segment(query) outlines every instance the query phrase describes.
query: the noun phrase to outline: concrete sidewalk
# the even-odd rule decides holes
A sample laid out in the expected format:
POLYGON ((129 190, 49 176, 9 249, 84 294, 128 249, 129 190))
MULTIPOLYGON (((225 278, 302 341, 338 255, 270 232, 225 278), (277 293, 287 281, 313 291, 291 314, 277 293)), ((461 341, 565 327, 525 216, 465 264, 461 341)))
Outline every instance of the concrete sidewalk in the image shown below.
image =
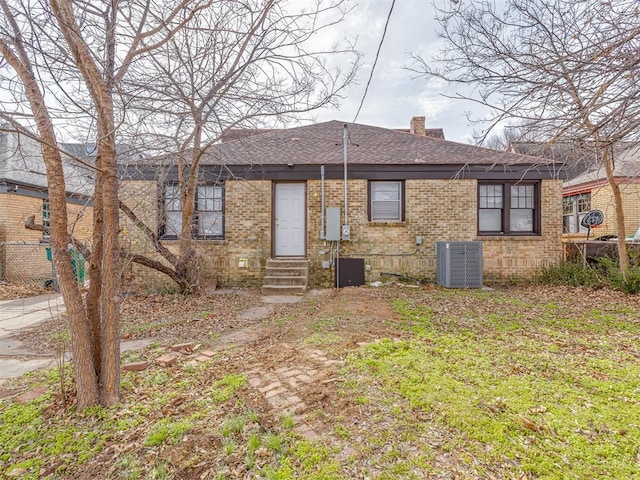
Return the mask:
POLYGON ((28 298, 6 301, 0 301, 0 379, 9 378, 19 376, 26 372, 49 366, 53 363, 53 358, 49 356, 34 355, 24 350, 21 342, 15 338, 16 333, 21 330, 35 326, 58 316, 65 311, 63 299, 60 292, 28 298))
POLYGON ((11 336, 19 330, 36 325, 42 322, 58 316, 65 311, 63 299, 60 293, 49 294, 22 299, 4 301, 0 301, 0 338, 11 336))
MULTIPOLYGON (((36 354, 25 349, 22 342, 16 338, 19 331, 32 327, 57 317, 65 312, 64 302, 60 293, 51 294, 28 298, 8 301, 0 301, 0 384, 6 379, 20 376, 27 372, 53 366, 55 364, 54 351, 49 354, 36 354)), ((121 341, 121 351, 132 350, 145 347, 152 343, 153 339, 121 341)), ((67 362, 71 356, 67 352, 67 362)))

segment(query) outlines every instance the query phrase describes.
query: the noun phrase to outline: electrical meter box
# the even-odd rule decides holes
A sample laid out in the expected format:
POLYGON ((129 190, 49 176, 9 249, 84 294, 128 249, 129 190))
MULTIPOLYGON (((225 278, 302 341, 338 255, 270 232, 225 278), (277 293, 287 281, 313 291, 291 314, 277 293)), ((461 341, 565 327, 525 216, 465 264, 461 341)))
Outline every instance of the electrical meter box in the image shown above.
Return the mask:
POLYGON ((327 207, 326 210, 326 232, 325 239, 329 241, 339 241, 341 238, 340 210, 339 207, 327 207))
POLYGON ((346 225, 342 225, 341 232, 341 239, 344 240, 350 240, 350 231, 351 233, 350 225, 344 224, 346 225))

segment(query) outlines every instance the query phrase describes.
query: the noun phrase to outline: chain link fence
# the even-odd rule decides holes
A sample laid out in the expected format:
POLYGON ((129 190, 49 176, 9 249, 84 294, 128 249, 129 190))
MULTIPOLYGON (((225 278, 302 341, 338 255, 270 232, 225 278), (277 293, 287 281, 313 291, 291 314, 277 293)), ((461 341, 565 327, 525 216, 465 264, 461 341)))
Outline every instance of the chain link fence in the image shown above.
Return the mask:
MULTIPOLYGON (((0 241, 0 279, 3 283, 57 288, 55 272, 51 258, 51 247, 46 243, 6 242, 0 241)), ((72 263, 77 281, 81 283, 85 282, 85 260, 77 251, 70 250, 72 257, 72 263)))

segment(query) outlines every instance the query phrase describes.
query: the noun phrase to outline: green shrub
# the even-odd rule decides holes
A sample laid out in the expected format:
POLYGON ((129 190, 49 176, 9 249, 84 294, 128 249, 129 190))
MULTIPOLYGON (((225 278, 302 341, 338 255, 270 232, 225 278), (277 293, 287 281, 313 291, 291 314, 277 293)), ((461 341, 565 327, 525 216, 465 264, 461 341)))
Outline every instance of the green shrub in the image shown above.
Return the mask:
POLYGON ((535 282, 550 285, 584 286, 594 288, 602 288, 606 287, 620 290, 627 294, 633 294, 640 293, 640 263, 637 257, 631 258, 630 265, 625 279, 619 269, 619 260, 607 257, 602 257, 595 260, 595 263, 584 264, 571 261, 558 263, 541 269, 534 278, 535 282))
POLYGON ((626 294, 635 294, 640 292, 640 264, 637 253, 630 255, 629 267, 625 278, 620 270, 619 264, 619 260, 605 257, 597 259, 597 264, 605 273, 610 287, 621 290, 626 294))
POLYGON ((601 288, 607 285, 606 278, 603 278, 602 273, 600 268, 595 268, 588 264, 584 267, 582 263, 568 261, 559 263, 544 267, 535 275, 534 280, 539 283, 550 285, 567 285, 575 287, 580 286, 585 286, 593 288, 601 288))
POLYGON ((623 283, 621 288, 624 293, 629 294, 633 294, 640 293, 640 267, 630 267, 627 273, 627 278, 623 283))

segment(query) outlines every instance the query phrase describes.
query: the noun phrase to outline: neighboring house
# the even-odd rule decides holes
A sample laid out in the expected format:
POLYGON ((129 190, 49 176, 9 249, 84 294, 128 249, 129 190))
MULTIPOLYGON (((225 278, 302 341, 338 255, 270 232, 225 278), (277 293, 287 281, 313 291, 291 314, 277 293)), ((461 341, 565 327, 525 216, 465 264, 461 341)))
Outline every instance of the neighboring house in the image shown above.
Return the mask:
MULTIPOLYGON (((562 181, 558 178, 559 164, 548 160, 457 143, 427 136, 423 117, 414 117, 409 132, 348 123, 345 164, 342 122, 335 121, 235 138, 213 146, 201 162, 193 233, 199 261, 205 276, 216 277, 221 285, 261 285, 269 259, 307 259, 310 286, 333 286, 334 262, 337 248, 339 258, 363 259, 367 281, 403 276, 436 279, 436 241, 483 241, 484 278, 498 280, 528 277, 539 267, 562 259, 562 181), (350 226, 350 240, 331 241, 336 207, 340 211, 338 223, 350 226)), ((133 164, 122 170, 121 198, 149 224, 155 226, 169 248, 176 248, 181 206, 176 184, 176 167, 166 164, 133 164)), ((152 256, 152 246, 123 221, 122 245, 152 256)), ((143 278, 146 285, 156 277, 143 267, 128 264, 130 278, 143 278)))
MULTIPOLYGON (((589 210, 598 209, 604 213, 604 223, 591 232, 591 238, 604 236, 617 235, 613 194, 602 165, 596 164, 592 169, 565 181, 563 187, 563 231, 567 238, 580 238, 586 235, 587 229, 580 226, 581 219, 589 210)), ((634 235, 640 226, 640 180, 638 176, 640 172, 640 146, 624 144, 613 149, 614 161, 614 178, 620 189, 625 219, 625 235, 634 235)))
MULTIPOLYGON (((36 224, 48 225, 51 206, 48 199, 45 169, 40 144, 27 136, 9 132, 0 132, 0 281, 19 282, 44 281, 52 278, 51 262, 47 261, 46 246, 48 242, 48 235, 41 232, 25 228, 25 221, 33 215, 36 224)), ((65 174, 70 228, 76 237, 83 240, 90 238, 92 225, 91 198, 93 186, 93 171, 66 157, 63 164, 65 174)), ((62 149, 74 155, 82 154, 85 161, 91 161, 91 154, 83 147, 78 151, 78 144, 62 144, 62 149)))
MULTIPOLYGON (((578 146, 565 142, 549 145, 544 143, 528 142, 518 142, 511 145, 511 150, 519 153, 539 156, 549 159, 562 161, 565 166, 565 180, 563 184, 563 237, 566 241, 586 238, 588 229, 580 225, 585 214, 593 209, 601 210, 606 216, 603 224, 594 228, 591 234, 591 238, 616 235, 615 211, 612 192, 607 180, 604 168, 598 158, 596 150, 588 143, 578 146)), ((637 177, 640 172, 640 147, 629 143, 619 143, 612 148, 615 167, 614 177, 621 190, 625 220, 625 231, 627 235, 634 234, 640 226, 640 182, 637 177)))

